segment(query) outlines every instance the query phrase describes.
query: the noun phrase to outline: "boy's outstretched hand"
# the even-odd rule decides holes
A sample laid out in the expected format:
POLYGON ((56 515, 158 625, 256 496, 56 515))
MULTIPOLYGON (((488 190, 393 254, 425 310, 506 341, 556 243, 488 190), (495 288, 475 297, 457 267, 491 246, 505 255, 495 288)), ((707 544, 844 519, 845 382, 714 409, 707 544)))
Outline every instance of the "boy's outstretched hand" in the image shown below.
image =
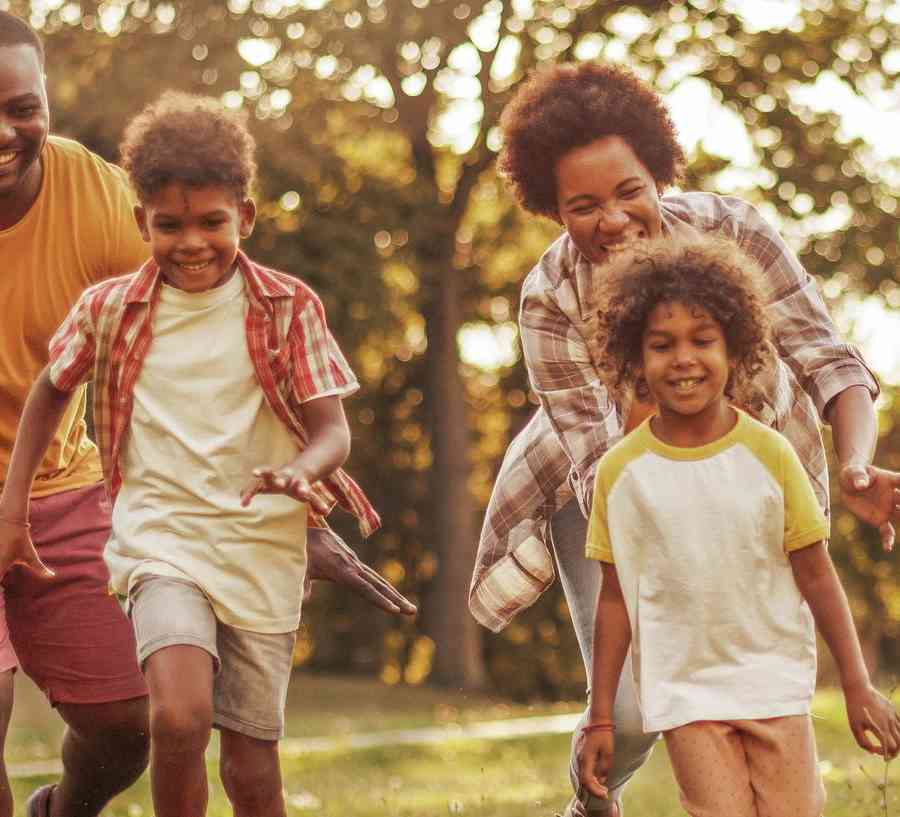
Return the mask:
POLYGON ((577 744, 577 753, 580 783, 592 794, 597 798, 604 799, 608 796, 608 789, 606 785, 607 777, 612 764, 614 748, 614 736, 612 731, 580 731, 577 744))
POLYGON ((900 717, 891 702, 869 684, 853 689, 845 689, 845 700, 850 728, 859 746, 872 754, 881 756, 888 760, 894 758, 900 750, 900 717))
POLYGON ((10 568, 16 565, 21 565, 40 575, 49 578, 56 574, 42 562, 34 546, 30 536, 30 527, 27 522, 0 517, 0 578, 6 575, 10 568))
POLYGON ((327 503, 314 494, 310 483, 307 477, 290 466, 285 466, 278 469, 266 466, 253 469, 253 478, 241 493, 241 503, 245 508, 257 494, 284 494, 300 501, 308 503, 316 513, 327 515, 331 510, 327 503))

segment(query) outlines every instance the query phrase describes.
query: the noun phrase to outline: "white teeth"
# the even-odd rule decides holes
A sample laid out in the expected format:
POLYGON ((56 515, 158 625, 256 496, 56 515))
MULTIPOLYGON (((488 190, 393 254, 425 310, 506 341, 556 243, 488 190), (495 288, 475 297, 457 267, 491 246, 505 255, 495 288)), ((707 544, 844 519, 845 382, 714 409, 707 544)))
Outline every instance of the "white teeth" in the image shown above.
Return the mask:
POLYGON ((8 164, 13 161, 16 157, 16 152, 5 152, 0 154, 0 165, 8 164))
POLYGON ((202 269, 208 266, 210 262, 204 262, 200 264, 180 264, 179 266, 184 269, 190 271, 197 271, 202 269))
POLYGON ((686 391, 693 388, 701 382, 701 378, 685 378, 674 381, 674 385, 677 390, 686 391))

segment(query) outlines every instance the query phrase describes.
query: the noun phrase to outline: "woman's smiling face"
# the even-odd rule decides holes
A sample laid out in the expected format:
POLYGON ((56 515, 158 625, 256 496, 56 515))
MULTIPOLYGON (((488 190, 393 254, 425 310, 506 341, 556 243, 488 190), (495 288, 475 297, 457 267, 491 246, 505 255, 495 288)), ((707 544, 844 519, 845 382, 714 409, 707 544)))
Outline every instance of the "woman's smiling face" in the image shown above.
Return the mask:
POLYGON ((654 178, 626 141, 620 136, 604 136, 588 144, 571 150, 560 158, 555 169, 559 217, 580 252, 593 263, 602 263, 614 253, 636 240, 654 238, 660 235, 662 227, 659 193, 654 178))

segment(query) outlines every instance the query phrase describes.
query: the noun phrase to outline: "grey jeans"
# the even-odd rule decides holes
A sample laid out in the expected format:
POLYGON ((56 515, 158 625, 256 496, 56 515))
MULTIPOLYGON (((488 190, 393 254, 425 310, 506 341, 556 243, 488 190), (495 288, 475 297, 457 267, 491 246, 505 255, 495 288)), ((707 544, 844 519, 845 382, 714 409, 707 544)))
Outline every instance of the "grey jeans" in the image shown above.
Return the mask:
MULTIPOLYGON (((593 628, 596 605, 602 574, 601 563, 586 558, 584 552, 587 524, 576 501, 572 500, 551 518, 551 539, 561 581, 589 681, 591 676, 593 628)), ((648 759, 657 736, 656 732, 645 735, 631 676, 631 655, 629 651, 622 673, 615 700, 614 717, 616 723, 614 763, 608 778, 609 800, 599 800, 586 793, 587 801, 582 801, 590 811, 602 813, 610 808, 613 801, 619 802, 625 785, 637 769, 648 759)), ((581 725, 586 722, 589 713, 587 708, 573 736, 570 770, 573 787, 579 791, 575 749, 581 725)))

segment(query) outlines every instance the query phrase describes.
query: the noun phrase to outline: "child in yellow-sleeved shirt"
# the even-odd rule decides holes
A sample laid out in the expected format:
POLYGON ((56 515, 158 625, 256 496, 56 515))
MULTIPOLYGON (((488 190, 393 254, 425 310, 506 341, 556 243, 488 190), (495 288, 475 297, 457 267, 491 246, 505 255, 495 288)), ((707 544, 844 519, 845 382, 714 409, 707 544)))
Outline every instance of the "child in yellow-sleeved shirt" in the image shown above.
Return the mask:
POLYGON ((596 797, 606 797, 605 778, 614 754, 613 701, 627 649, 632 648, 634 682, 646 732, 663 732, 685 809, 694 817, 819 817, 825 804, 809 713, 816 678, 816 624, 832 651, 840 671, 851 730, 862 748, 892 758, 900 748, 900 720, 890 704, 870 684, 845 596, 827 553, 828 524, 797 456, 787 439, 732 405, 735 386, 756 374, 768 360, 767 328, 753 262, 727 241, 649 243, 629 252, 605 278, 601 313, 603 356, 618 387, 631 386, 655 402, 657 412, 604 456, 598 467, 585 555, 603 562, 603 580, 595 622, 590 718, 580 738, 580 781, 596 797))

